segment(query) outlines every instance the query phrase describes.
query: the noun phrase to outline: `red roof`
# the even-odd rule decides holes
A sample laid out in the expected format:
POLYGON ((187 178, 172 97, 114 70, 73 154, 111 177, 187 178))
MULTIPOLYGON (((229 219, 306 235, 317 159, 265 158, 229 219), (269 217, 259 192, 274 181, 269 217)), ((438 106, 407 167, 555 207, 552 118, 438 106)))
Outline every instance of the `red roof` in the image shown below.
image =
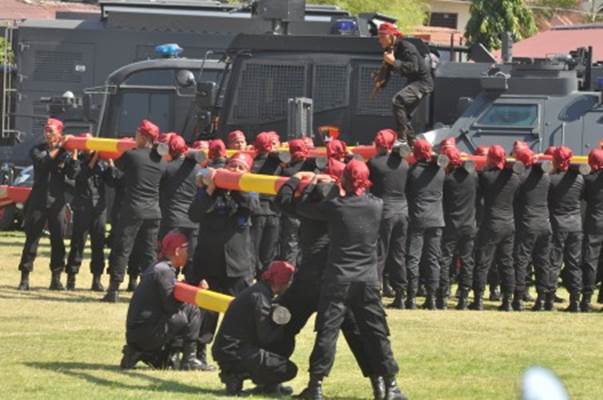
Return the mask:
POLYGON ((603 25, 593 24, 595 25, 580 25, 564 27, 558 27, 539 33, 534 36, 513 44, 513 57, 524 57, 543 58, 549 55, 558 54, 565 54, 580 47, 593 46, 593 61, 603 60, 603 25))
POLYGON ((55 15, 57 11, 86 12, 99 12, 99 7, 95 5, 68 2, 52 1, 36 1, 4 0, 0 0, 0 20, 12 20, 35 19, 55 19, 55 15))

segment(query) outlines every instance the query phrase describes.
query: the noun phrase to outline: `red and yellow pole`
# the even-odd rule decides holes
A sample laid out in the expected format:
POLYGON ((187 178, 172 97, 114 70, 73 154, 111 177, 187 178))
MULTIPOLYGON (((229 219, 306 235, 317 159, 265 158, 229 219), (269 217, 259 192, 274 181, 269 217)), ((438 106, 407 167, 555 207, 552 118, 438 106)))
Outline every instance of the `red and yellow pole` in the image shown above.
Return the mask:
POLYGON ((25 203, 27 200, 31 192, 31 187, 20 186, 16 186, 0 185, 0 200, 4 201, 9 200, 16 203, 25 203))
POLYGON ((209 290, 204 289, 181 282, 177 282, 174 291, 174 297, 178 300, 184 303, 195 305, 201 308, 211 311, 222 313, 226 311, 230 303, 234 298, 231 296, 209 290))

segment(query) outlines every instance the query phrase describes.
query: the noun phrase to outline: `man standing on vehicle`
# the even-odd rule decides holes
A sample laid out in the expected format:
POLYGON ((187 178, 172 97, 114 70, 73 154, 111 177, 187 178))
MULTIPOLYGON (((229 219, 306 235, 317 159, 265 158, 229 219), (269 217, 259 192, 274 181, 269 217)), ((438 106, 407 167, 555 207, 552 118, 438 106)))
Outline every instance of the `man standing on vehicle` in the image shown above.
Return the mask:
POLYGON ((406 81, 406 85, 394 95, 392 102, 396 126, 400 140, 414 146, 415 132, 411 125, 412 113, 420 103, 421 99, 433 91, 433 80, 428 66, 423 57, 412 43, 403 39, 403 34, 391 23, 382 23, 379 27, 378 41, 384 50, 383 63, 381 70, 374 76, 374 90, 377 91, 385 87, 390 77, 392 71, 401 75, 406 81))
POLYGON ((24 223, 26 238, 19 267, 21 274, 21 280, 17 290, 29 290, 29 275, 33 268, 33 264, 37 254, 37 247, 45 226, 47 225, 50 232, 51 254, 50 267, 52 274, 49 290, 64 290, 61 280, 61 273, 65 266, 65 249, 63 241, 63 236, 65 228, 64 213, 67 184, 65 174, 65 164, 70 155, 64 151, 61 147, 65 140, 62 134, 63 130, 63 123, 57 119, 49 118, 44 128, 45 143, 38 144, 30 152, 34 168, 34 179, 31 193, 27 202, 24 223))

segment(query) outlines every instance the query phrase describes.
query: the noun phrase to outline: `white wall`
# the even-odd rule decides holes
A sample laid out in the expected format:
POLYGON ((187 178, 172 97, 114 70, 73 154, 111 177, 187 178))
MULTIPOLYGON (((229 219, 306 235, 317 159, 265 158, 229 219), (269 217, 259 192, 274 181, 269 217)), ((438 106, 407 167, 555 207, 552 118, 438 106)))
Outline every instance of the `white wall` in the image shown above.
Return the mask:
POLYGON ((470 16, 469 11, 470 5, 470 1, 452 0, 428 0, 427 2, 430 7, 431 12, 450 13, 454 13, 458 15, 457 20, 457 30, 464 33, 466 25, 468 21, 470 16))

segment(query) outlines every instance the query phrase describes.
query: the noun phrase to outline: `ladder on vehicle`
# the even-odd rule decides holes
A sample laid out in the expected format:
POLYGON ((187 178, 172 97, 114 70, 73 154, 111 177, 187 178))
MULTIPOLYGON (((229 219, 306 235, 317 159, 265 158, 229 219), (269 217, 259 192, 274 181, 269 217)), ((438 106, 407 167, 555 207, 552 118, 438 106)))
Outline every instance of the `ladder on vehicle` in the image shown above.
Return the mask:
POLYGON ((2 108, 1 113, 0 138, 5 139, 12 137, 18 136, 19 132, 12 128, 11 117, 13 103, 15 100, 16 94, 16 90, 13 86, 13 75, 14 61, 11 57, 11 48, 15 26, 13 22, 8 22, 5 28, 3 37, 5 42, 3 54, 0 55, 3 68, 2 75, 2 108))

